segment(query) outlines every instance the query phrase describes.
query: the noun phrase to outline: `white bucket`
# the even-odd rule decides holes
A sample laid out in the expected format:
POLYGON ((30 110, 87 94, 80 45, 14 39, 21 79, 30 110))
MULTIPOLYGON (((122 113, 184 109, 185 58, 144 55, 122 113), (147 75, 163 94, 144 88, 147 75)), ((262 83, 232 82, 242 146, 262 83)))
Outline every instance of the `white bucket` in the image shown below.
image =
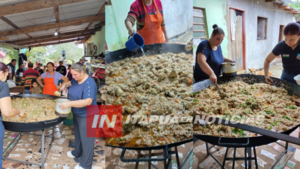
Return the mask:
POLYGON ((294 79, 299 86, 300 84, 300 74, 296 76, 295 75, 294 79))

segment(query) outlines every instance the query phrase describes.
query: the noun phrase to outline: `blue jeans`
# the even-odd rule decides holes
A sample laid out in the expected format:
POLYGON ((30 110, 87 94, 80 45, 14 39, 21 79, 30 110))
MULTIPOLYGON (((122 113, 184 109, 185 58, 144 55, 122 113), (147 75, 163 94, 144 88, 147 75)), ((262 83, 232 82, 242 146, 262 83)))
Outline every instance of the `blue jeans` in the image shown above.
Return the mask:
POLYGON ((2 122, 2 116, 0 116, 0 154, 1 152, 0 161, 0 166, 2 166, 2 157, 3 151, 4 137, 5 130, 2 122))
POLYGON ((24 94, 31 94, 31 91, 27 89, 24 89, 24 94))
POLYGON ((295 80, 294 79, 295 75, 292 74, 287 72, 283 69, 282 74, 280 79, 283 80, 285 80, 295 84, 297 84, 295 80))

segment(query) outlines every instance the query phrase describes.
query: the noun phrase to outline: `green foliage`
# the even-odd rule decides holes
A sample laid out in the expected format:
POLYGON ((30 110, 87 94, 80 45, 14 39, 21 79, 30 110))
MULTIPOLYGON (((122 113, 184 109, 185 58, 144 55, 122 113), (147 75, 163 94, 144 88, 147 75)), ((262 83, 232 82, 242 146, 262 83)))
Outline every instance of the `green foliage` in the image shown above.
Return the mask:
MULTIPOLYGON (((288 5, 297 10, 300 11, 300 0, 296 0, 292 3, 288 4, 288 5)), ((295 15, 297 20, 300 20, 300 14, 296 14, 298 15, 295 15)))
POLYGON ((57 62, 63 59, 61 54, 62 50, 65 50, 66 54, 66 59, 70 65, 72 63, 72 59, 75 62, 79 61, 79 60, 83 55, 83 51, 84 49, 79 47, 79 45, 75 45, 73 42, 69 43, 42 47, 38 47, 32 48, 31 52, 27 51, 26 54, 27 55, 29 60, 34 63, 37 61, 42 61, 43 64, 46 64, 48 62, 53 62, 57 61, 57 62))
POLYGON ((8 64, 11 60, 11 59, 15 58, 14 54, 14 50, 9 49, 2 47, 0 47, 0 51, 4 52, 6 55, 3 60, 3 63, 8 64))

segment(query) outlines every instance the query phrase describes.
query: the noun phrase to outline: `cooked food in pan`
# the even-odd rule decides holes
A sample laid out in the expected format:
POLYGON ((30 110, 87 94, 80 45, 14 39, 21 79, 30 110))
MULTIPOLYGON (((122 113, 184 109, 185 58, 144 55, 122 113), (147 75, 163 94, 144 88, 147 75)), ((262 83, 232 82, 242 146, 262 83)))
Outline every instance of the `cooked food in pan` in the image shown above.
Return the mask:
POLYGON ((3 121, 16 122, 23 122, 25 123, 43 121, 50 120, 58 118, 58 117, 55 113, 55 104, 54 100, 45 99, 27 98, 15 98, 17 99, 12 99, 12 105, 14 108, 23 110, 25 114, 22 118, 18 116, 11 117, 7 117, 3 116, 3 121))
MULTIPOLYGON (((227 119, 234 121, 242 122, 246 124, 266 129, 280 132, 285 131, 300 123, 300 119, 298 119, 300 112, 300 108, 294 103, 299 97, 288 95, 287 90, 267 84, 261 83, 257 83, 252 85, 240 81, 230 82, 226 84, 219 85, 220 90, 227 93, 225 99, 221 99, 215 86, 211 86, 194 94, 193 107, 194 115, 202 115, 219 116, 220 118, 227 119)), ((198 124, 193 125, 194 132, 205 135, 209 135, 225 137, 248 137, 255 136, 257 134, 246 131, 222 125, 218 125, 206 123, 198 124)))
POLYGON ((118 145, 135 147, 142 146, 152 146, 172 143, 185 140, 192 137, 192 93, 191 95, 193 79, 192 67, 193 59, 192 55, 182 53, 178 54, 168 53, 134 58, 127 58, 123 60, 111 63, 106 69, 106 103, 114 105, 123 105, 123 138, 107 138, 105 143, 112 145, 118 145), (147 123, 152 115, 162 116, 163 115, 170 115, 171 120, 174 117, 179 119, 177 123, 168 122, 167 124, 160 124, 156 122, 147 123), (128 115, 136 115, 138 118, 136 123, 131 120, 126 124, 128 115), (137 123, 144 117, 146 117, 146 123, 137 123), (189 122, 181 119, 191 119, 189 122))

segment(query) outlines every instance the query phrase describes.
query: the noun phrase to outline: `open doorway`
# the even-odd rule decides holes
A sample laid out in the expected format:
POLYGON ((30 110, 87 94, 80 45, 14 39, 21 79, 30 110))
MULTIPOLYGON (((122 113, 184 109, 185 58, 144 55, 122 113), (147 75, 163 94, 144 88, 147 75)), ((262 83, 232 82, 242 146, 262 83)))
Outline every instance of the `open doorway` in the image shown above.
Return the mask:
POLYGON ((284 37, 283 32, 285 26, 284 25, 280 25, 279 32, 279 41, 277 42, 280 42, 285 39, 282 38, 284 37))
POLYGON ((238 9, 232 8, 230 8, 230 31, 231 37, 230 35, 231 49, 231 59, 235 60, 236 61, 237 69, 238 71, 245 70, 246 65, 245 62, 245 36, 244 11, 238 9))

